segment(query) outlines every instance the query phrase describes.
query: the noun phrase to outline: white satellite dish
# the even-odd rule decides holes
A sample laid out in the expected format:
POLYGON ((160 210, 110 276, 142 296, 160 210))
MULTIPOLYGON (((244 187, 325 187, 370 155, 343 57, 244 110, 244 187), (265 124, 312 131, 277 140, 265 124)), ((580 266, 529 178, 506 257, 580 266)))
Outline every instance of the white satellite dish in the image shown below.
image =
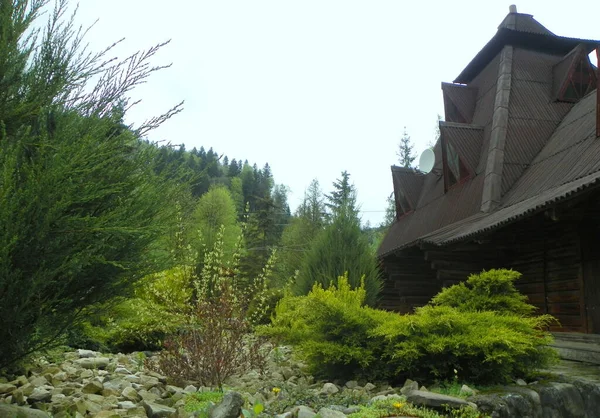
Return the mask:
POLYGON ((420 157, 419 162, 419 170, 425 173, 429 173, 432 170, 435 163, 435 156, 434 152, 431 148, 427 148, 427 149, 423 151, 420 157))

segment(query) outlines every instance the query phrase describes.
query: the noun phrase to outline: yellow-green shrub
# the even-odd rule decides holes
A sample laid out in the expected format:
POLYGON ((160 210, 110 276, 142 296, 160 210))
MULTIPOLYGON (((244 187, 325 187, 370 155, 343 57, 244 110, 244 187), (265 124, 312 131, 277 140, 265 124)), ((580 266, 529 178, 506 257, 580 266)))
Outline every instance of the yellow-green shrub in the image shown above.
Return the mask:
POLYGON ((276 337, 296 346, 313 372, 329 379, 344 378, 351 376, 397 380, 409 377, 431 380, 447 380, 457 376, 463 380, 488 383, 501 382, 526 374, 555 360, 557 354, 547 345, 551 340, 550 334, 542 330, 554 320, 551 316, 526 317, 521 314, 530 310, 524 303, 520 294, 510 289, 517 276, 510 270, 497 270, 490 274, 483 273, 473 278, 468 286, 461 285, 445 290, 436 297, 438 306, 430 305, 416 310, 415 314, 401 315, 364 306, 364 285, 352 291, 345 277, 339 277, 337 287, 333 286, 325 290, 317 284, 307 296, 284 297, 276 308, 272 326, 261 329, 263 333, 276 337), (482 300, 502 300, 494 306, 496 311, 477 311, 470 308, 475 304, 461 296, 461 292, 471 292, 468 287, 491 290, 472 297, 482 300), (497 307, 521 307, 516 314, 497 307), (453 301, 450 295, 462 302, 449 306, 442 306, 453 301), (493 289, 498 289, 503 297, 497 299, 493 289))
POLYGON ((133 297, 124 299, 115 305, 105 314, 101 317, 84 325, 83 332, 89 339, 109 349, 116 350, 140 350, 160 347, 166 334, 171 333, 178 329, 184 321, 184 316, 189 310, 189 304, 192 294, 192 290, 190 282, 190 268, 184 267, 178 267, 148 276, 141 280, 135 289, 133 297))

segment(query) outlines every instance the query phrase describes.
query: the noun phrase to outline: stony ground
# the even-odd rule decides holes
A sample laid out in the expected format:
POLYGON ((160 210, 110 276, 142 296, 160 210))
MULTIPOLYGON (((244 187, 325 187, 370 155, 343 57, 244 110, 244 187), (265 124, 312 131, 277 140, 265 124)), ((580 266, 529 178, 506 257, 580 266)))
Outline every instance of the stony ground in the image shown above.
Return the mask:
MULTIPOLYGON (((40 358, 27 376, 20 376, 10 381, 4 379, 0 380, 0 417, 36 417, 77 418, 91 417, 104 418, 129 417, 187 417, 198 416, 198 412, 186 410, 186 400, 189 394, 211 390, 194 384, 176 386, 169 383, 166 377, 144 367, 145 356, 141 353, 106 355, 88 350, 69 351, 53 363, 40 358)), ((405 389, 395 389, 385 385, 377 385, 367 382, 362 385, 354 381, 344 382, 315 382, 312 377, 302 372, 302 363, 291 361, 289 348, 282 347, 272 351, 265 370, 249 372, 240 377, 227 379, 228 388, 235 388, 235 393, 227 397, 210 415, 216 418, 238 418, 241 403, 262 405, 287 409, 280 417, 292 417, 309 418, 319 413, 319 417, 344 417, 359 410, 352 402, 366 402, 391 398, 406 399, 399 396, 401 392, 414 391, 415 398, 423 396, 416 382, 408 381, 405 389)), ((430 392, 429 398, 440 398, 436 402, 454 402, 458 405, 467 405, 465 400, 458 398, 444 398, 430 392)), ((422 403, 432 402, 420 399, 422 403)))
MULTIPOLYGON (((251 371, 242 376, 228 379, 227 386, 230 391, 221 404, 213 407, 210 418, 236 418, 240 416, 240 408, 260 404, 279 418, 311 418, 317 415, 321 418, 343 418, 357 411, 359 404, 369 404, 379 400, 391 400, 436 408, 444 404, 454 407, 469 405, 496 417, 528 416, 533 417, 595 417, 600 408, 600 383, 588 380, 554 375, 555 381, 541 383, 518 381, 515 386, 495 390, 492 394, 472 394, 468 400, 442 395, 428 390, 409 380, 400 388, 368 382, 317 382, 303 371, 303 365, 291 359, 289 348, 281 347, 271 351, 266 368, 261 371, 251 371)), ((147 369, 144 365, 145 356, 141 353, 107 355, 87 350, 67 351, 52 362, 41 358, 28 374, 11 380, 0 378, 0 418, 29 417, 85 418, 150 417, 191 417, 202 416, 201 412, 186 408, 190 395, 210 391, 209 388, 195 386, 190 382, 178 386, 170 384, 166 377, 147 369)), ((464 386, 463 391, 467 396, 473 390, 464 386)))

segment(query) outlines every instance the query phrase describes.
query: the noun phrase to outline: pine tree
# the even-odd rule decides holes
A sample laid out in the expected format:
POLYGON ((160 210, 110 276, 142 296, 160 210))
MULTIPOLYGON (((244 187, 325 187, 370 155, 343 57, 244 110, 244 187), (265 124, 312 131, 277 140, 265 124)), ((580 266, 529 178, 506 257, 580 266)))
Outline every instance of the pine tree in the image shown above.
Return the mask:
POLYGON ((413 145, 410 137, 407 132, 406 127, 404 127, 404 132, 399 144, 399 148, 397 154, 399 160, 400 166, 408 168, 412 167, 412 164, 416 157, 413 153, 413 145))

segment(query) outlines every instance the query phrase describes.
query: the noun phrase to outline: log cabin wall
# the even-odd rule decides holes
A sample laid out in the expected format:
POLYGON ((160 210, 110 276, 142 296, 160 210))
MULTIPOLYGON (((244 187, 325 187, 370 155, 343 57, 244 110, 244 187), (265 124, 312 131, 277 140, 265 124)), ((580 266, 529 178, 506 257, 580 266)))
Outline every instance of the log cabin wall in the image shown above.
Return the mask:
POLYGON ((400 252, 392 257, 387 257, 383 265, 384 277, 384 285, 380 295, 380 308, 401 313, 412 313, 415 307, 425 305, 431 298, 441 290, 441 283, 436 277, 435 271, 431 269, 430 263, 425 260, 422 251, 417 249, 408 249, 400 252))

